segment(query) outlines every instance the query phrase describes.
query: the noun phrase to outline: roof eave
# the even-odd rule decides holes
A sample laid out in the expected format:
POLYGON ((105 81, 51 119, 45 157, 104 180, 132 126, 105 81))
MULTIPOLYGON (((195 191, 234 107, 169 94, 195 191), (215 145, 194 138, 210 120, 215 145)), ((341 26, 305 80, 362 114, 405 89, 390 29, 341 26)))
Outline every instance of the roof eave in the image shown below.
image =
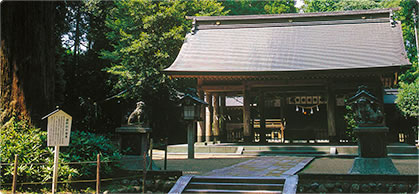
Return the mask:
POLYGON ((400 9, 401 8, 390 8, 388 9, 384 9, 362 10, 345 11, 333 12, 324 12, 302 13, 294 13, 280 14, 258 15, 244 15, 222 16, 186 16, 186 20, 187 19, 193 20, 196 19, 196 21, 214 21, 233 20, 264 19, 279 19, 292 18, 313 17, 336 16, 346 16, 355 15, 370 14, 391 13, 392 11, 396 11, 400 9))
POLYGON ((396 65, 381 67, 356 68, 346 69, 337 69, 315 70, 307 70, 285 71, 229 71, 189 71, 167 70, 163 70, 164 73, 171 76, 211 76, 273 76, 291 74, 306 73, 304 74, 331 73, 340 73, 338 72, 347 73, 356 73, 361 71, 368 72, 374 72, 379 71, 384 73, 391 72, 400 72, 402 71, 401 67, 410 66, 411 63, 403 65, 396 65))

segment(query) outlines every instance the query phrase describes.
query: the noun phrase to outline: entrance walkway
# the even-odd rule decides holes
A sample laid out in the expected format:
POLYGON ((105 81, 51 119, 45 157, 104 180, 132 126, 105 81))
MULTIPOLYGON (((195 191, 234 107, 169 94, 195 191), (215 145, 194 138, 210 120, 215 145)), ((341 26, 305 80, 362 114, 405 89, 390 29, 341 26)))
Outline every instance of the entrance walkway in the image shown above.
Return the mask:
POLYGON ((315 158, 311 157, 302 157, 280 156, 275 156, 271 157, 266 156, 262 156, 240 163, 236 164, 232 166, 214 170, 210 172, 205 174, 205 176, 221 176, 252 177, 278 177, 284 175, 293 175, 304 168, 308 164, 315 158))
POLYGON ((298 176, 294 175, 314 159, 313 157, 277 156, 272 157, 262 156, 252 159, 227 167, 211 171, 203 176, 187 175, 182 176, 168 193, 283 193, 292 194, 296 193, 298 181, 298 176))

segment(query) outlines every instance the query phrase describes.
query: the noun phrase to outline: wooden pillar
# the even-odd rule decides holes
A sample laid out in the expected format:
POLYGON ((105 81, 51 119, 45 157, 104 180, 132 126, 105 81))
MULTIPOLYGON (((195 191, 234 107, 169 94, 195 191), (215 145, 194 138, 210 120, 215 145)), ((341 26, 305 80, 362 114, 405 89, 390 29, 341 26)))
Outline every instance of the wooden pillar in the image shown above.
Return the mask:
POLYGON ((207 108, 206 106, 206 110, 205 133, 205 140, 206 142, 210 142, 211 140, 213 117, 212 114, 213 116, 212 98, 212 94, 210 93, 206 93, 206 101, 208 104, 207 108))
POLYGON ((250 103, 250 93, 247 87, 245 85, 244 89, 245 88, 243 92, 243 131, 244 141, 248 143, 252 142, 253 137, 251 133, 251 126, 250 103))
POLYGON ((220 114, 219 108, 220 110, 219 101, 219 95, 217 94, 215 94, 213 95, 214 99, 213 104, 214 102, 213 108, 214 106, 213 117, 213 140, 215 141, 219 141, 219 132, 220 134, 219 121, 220 114))
POLYGON ((258 106, 260 118, 260 131, 259 129, 260 135, 260 139, 259 143, 266 143, 266 126, 265 109, 265 102, 264 93, 262 90, 259 94, 258 102, 258 106))
POLYGON ((286 113, 285 114, 286 110, 286 97, 280 97, 280 115, 281 121, 283 128, 281 128, 281 143, 284 143, 285 138, 284 136, 284 132, 286 125, 286 117, 285 119, 286 113))
MULTIPOLYGON (((197 121, 197 142, 203 142, 203 138, 205 131, 205 106, 201 106, 200 114, 200 118, 202 118, 202 120, 201 121, 197 121)), ((204 100, 204 91, 202 90, 198 90, 198 95, 201 100, 204 100)))
POLYGON ((327 114, 328 132, 329 140, 330 142, 334 142, 335 141, 336 133, 336 124, 335 120, 336 104, 336 97, 334 89, 329 85, 327 91, 327 114))
POLYGON ((225 142, 227 139, 226 122, 225 116, 226 114, 226 98, 225 94, 221 94, 220 97, 220 115, 224 116, 222 117, 224 118, 220 119, 220 141, 221 141, 225 142))

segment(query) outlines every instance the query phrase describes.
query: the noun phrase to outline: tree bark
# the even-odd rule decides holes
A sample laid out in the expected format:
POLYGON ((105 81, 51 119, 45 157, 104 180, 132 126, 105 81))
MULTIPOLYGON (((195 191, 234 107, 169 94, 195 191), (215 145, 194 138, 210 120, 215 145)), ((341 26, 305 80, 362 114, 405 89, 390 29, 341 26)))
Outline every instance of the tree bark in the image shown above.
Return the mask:
POLYGON ((37 126, 40 126, 40 119, 52 109, 54 105, 54 96, 55 84, 54 80, 55 68, 55 38, 54 28, 55 2, 18 2, 6 1, 1 4, 1 47, 0 54, 1 58, 0 85, 0 92, 1 98, 0 103, 0 124, 3 125, 14 115, 21 119, 27 119, 37 126))

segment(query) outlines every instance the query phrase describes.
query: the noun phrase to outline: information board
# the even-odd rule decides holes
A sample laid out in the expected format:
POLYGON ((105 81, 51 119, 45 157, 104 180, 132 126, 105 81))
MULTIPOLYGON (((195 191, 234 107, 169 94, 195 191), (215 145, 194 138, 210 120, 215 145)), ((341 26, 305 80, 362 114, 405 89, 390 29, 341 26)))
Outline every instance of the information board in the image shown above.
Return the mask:
POLYGON ((60 110, 55 113, 51 114, 48 118, 48 124, 47 129, 48 133, 47 144, 49 146, 68 146, 69 144, 71 129, 72 117, 64 112, 60 110))

